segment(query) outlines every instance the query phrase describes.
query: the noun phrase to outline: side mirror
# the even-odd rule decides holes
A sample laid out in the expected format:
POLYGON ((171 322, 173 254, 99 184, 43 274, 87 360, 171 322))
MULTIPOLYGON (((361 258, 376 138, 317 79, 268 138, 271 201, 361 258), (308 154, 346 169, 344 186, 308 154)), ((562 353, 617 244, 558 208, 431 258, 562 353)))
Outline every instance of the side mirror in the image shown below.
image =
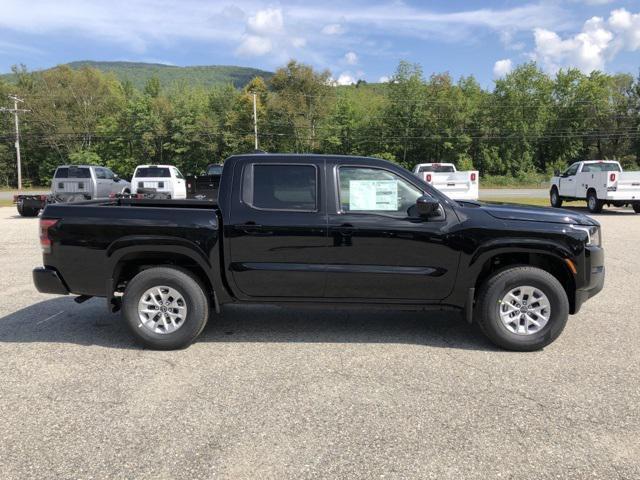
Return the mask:
POLYGON ((416 201, 416 205, 417 213, 422 217, 429 217, 434 215, 438 210, 440 206, 439 202, 431 196, 424 195, 419 197, 416 201))
POLYGON ((555 176, 559 177, 560 175, 560 170, 555 170, 554 172, 554 176, 555 176))
POLYGON ((114 182, 119 182, 121 181, 120 177, 116 174, 114 174, 113 178, 114 182))

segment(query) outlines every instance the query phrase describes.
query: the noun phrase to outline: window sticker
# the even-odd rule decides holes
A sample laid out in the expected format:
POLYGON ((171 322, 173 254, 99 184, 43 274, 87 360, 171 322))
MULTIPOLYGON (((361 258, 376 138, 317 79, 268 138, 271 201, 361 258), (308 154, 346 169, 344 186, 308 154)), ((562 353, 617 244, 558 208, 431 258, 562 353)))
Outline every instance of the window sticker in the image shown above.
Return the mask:
POLYGON ((398 195, 397 180, 349 180, 349 209, 352 211, 398 211, 398 195))

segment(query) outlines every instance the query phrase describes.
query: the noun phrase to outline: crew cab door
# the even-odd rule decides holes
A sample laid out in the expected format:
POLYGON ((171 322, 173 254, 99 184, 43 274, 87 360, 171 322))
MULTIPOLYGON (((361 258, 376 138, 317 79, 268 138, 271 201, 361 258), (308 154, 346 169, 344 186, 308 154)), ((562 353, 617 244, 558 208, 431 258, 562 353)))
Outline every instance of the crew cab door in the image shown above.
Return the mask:
POLYGON ((279 162, 277 157, 261 158, 255 156, 239 160, 234 166, 229 213, 225 226, 225 238, 230 259, 229 270, 239 298, 279 298, 322 297, 324 292, 326 255, 329 245, 326 210, 324 203, 324 159, 306 159, 301 156, 299 162, 288 157, 279 162))
POLYGON ((560 196, 565 197, 575 197, 577 190, 577 174, 580 163, 578 162, 573 164, 559 176, 559 187, 560 196))
POLYGON ((328 261, 326 297, 358 299, 429 301, 444 299, 453 290, 460 253, 450 243, 450 228, 457 223, 457 218, 451 209, 441 206, 441 215, 430 219, 419 218, 415 210, 416 199, 424 194, 422 187, 414 181, 412 175, 399 169, 392 171, 384 166, 376 167, 335 164, 327 167, 333 179, 331 199, 329 203, 329 233, 332 243, 328 261))

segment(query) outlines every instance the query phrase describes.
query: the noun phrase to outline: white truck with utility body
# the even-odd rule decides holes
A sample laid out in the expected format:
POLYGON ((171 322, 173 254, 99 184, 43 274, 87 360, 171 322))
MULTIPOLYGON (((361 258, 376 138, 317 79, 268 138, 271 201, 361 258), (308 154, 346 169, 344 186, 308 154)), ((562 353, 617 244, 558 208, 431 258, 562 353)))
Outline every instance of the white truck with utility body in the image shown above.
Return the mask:
POLYGON ((155 196, 168 199, 187 199, 186 181, 183 175, 175 166, 169 165, 141 165, 136 168, 131 183, 133 195, 144 195, 155 196))
POLYGON ((455 165, 451 163, 419 163, 414 168, 413 173, 427 183, 433 186, 454 200, 478 200, 479 192, 479 176, 478 171, 457 171, 455 165))
POLYGON ((640 213, 640 172, 623 172, 619 162, 607 160, 577 161, 561 173, 557 171, 551 180, 550 197, 552 207, 561 207, 564 201, 586 200, 588 209, 592 213, 599 213, 604 205, 620 207, 631 206, 636 213, 640 213))

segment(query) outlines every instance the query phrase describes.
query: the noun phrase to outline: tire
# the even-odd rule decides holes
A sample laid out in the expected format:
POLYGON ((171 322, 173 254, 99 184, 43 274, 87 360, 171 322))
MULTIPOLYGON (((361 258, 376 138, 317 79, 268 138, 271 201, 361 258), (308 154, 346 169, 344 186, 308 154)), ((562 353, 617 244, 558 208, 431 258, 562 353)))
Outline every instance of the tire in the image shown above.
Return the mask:
POLYGON ((636 214, 640 214, 640 203, 634 203, 632 207, 634 211, 636 214))
POLYGON ((40 211, 40 209, 32 207, 25 207, 22 203, 18 203, 17 208, 19 214, 24 217, 34 217, 38 215, 40 211))
POLYGON ((602 211, 604 203, 600 200, 598 200, 596 192, 594 190, 590 190, 587 195, 587 207, 590 213, 599 213, 602 211))
POLYGON ((550 200, 551 206, 555 208, 558 208, 562 207, 563 201, 559 194, 559 193, 556 187, 555 186, 551 189, 550 194, 550 200))
MULTIPOLYGON (((498 271, 487 279, 480 288, 475 310, 481 330, 492 343, 507 350, 518 351, 533 351, 541 349, 550 344, 561 334, 567 322, 569 311, 569 303, 565 290, 557 279, 549 273, 538 268, 526 266, 517 266, 498 271), (525 321, 517 308, 505 305, 504 298, 511 299, 510 292, 518 291, 521 286, 525 292, 528 287, 545 295, 549 305, 549 310, 541 310, 543 318, 531 313, 541 325, 546 312, 547 323, 538 328, 530 324, 531 331, 516 333, 513 328, 528 329, 522 325, 525 321), (514 312, 513 324, 508 325, 502 320, 503 310, 507 314, 514 312)), ((527 301, 530 313, 541 307, 536 297, 530 295, 527 301)))
MULTIPOLYGON (((181 269, 170 267, 155 267, 143 271, 134 277, 128 284, 124 293, 122 307, 124 320, 138 342, 151 349, 164 350, 180 349, 189 346, 197 338, 204 328, 208 320, 209 314, 209 297, 203 284, 189 272, 181 269), (162 307, 173 298, 171 294, 182 300, 182 306, 174 301, 171 305, 187 312, 183 317, 179 317, 180 313, 172 314, 175 323, 162 320, 163 315, 168 319, 168 315, 159 310, 157 315, 153 313, 149 314, 139 312, 139 307, 146 296, 148 306, 154 304, 154 310, 162 307), (149 290, 157 292, 156 287, 162 287, 161 297, 164 301, 159 303, 149 297, 149 290), (175 330, 171 331, 157 331, 165 329, 167 325, 175 330), (152 318, 159 318, 155 322, 152 318)), ((166 306, 165 311, 172 307, 166 306)))

